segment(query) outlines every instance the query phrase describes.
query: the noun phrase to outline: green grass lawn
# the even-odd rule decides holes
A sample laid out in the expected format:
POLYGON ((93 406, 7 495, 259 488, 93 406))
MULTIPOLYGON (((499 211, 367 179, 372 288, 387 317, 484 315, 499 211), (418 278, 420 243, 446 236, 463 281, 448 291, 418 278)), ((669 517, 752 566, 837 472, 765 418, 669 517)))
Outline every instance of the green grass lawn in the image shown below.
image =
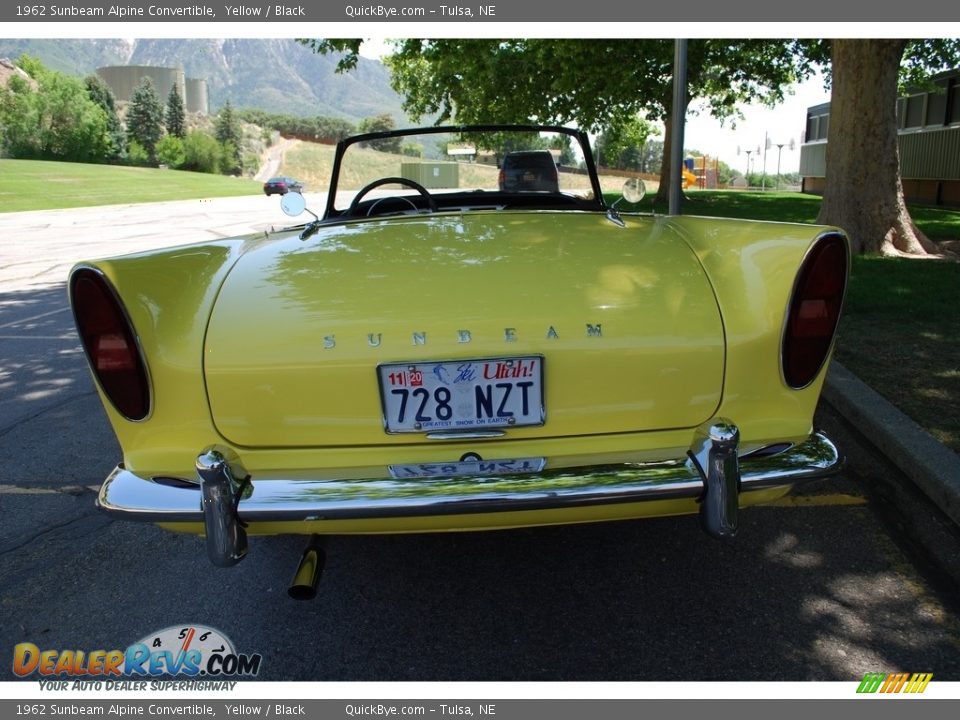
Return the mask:
POLYGON ((960 262, 894 258, 855 257, 836 349, 836 358, 916 421, 941 442, 960 453, 960 262))
MULTIPOLYGON (((820 207, 820 197, 790 192, 728 191, 692 190, 686 192, 682 208, 684 214, 790 222, 815 223, 820 207)), ((910 211, 915 222, 929 238, 935 241, 948 240, 960 240, 960 211, 922 206, 911 206, 910 211)), ((668 207, 664 204, 652 205, 650 196, 633 209, 648 210, 652 207, 659 213, 666 213, 668 207)), ((615 193, 604 193, 608 203, 614 202, 619 195, 615 193)))
POLYGON ((251 180, 215 175, 163 169, 42 161, 0 159, 0 212, 8 212, 161 201, 256 194, 262 192, 262 184, 251 180))
MULTIPOLYGON (((960 262, 901 258, 855 257, 836 347, 836 358, 907 414, 945 445, 960 453, 960 262)), ((793 193, 772 193, 725 191, 701 191, 688 193, 683 213, 729 217, 814 223, 819 210, 820 198, 793 193)), ((960 239, 960 211, 926 207, 910 207, 912 217, 921 230, 935 241, 960 239)))

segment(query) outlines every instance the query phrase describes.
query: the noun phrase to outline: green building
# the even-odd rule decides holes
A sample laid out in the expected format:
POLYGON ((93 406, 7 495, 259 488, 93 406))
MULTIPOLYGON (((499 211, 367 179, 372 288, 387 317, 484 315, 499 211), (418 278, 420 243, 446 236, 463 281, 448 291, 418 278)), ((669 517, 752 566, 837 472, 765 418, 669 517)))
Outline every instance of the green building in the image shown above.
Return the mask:
MULTIPOLYGON (((902 182, 906 199, 910 202, 934 205, 960 206, 960 68, 937 75, 932 79, 933 89, 917 91, 899 98, 897 102, 898 138, 902 182)), ((826 149, 830 115, 830 102, 808 108, 800 159, 800 171, 803 193, 822 194, 825 186, 826 164, 826 149)), ((871 158, 864 157, 862 162, 869 163, 871 158)))

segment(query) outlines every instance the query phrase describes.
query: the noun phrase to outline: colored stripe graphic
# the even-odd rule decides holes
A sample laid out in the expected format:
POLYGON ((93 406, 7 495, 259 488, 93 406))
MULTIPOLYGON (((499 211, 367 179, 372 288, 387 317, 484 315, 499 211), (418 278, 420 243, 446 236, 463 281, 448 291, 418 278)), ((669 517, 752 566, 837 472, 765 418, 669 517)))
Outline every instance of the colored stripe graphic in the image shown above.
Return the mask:
POLYGON ((932 678, 932 673, 915 673, 912 677, 907 687, 904 692, 911 693, 923 693, 932 678))
POLYGON ((900 691, 908 677, 907 673, 894 673, 887 676, 887 678, 880 690, 881 693, 896 693, 900 691))
POLYGON ((886 677, 886 673, 866 673, 860 685, 857 690, 857 693, 875 693, 880 687, 886 677))
POLYGON ((900 692, 915 694, 923 693, 933 677, 933 673, 866 673, 858 688, 856 693, 882 693, 891 694, 900 692))

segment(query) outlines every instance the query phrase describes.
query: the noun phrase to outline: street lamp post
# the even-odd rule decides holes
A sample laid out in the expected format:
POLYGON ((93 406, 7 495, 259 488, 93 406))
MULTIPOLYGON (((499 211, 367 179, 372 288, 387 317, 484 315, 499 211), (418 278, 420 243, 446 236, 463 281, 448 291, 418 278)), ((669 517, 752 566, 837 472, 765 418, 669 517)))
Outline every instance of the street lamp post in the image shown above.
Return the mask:
MULTIPOLYGON (((763 155, 763 163, 762 186, 761 190, 765 191, 766 174, 767 158, 767 151, 770 149, 771 145, 770 139, 768 133, 765 132, 763 155)), ((758 152, 759 154, 759 147, 758 152)))
POLYGON ((777 179, 776 188, 778 192, 780 188, 780 173, 781 155, 782 149, 786 143, 776 143, 778 150, 777 173, 777 179))
POLYGON ((777 189, 779 192, 780 186, 780 165, 782 148, 787 145, 791 151, 795 146, 795 141, 791 138, 788 142, 784 142, 776 143, 778 150, 777 173, 777 189))

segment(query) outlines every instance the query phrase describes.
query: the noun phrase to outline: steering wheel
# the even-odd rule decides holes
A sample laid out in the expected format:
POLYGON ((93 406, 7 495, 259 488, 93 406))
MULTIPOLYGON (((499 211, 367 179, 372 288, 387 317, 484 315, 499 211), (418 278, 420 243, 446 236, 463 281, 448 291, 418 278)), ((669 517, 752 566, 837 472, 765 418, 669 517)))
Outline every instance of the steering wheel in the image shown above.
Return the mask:
POLYGON ((381 186, 389 184, 399 184, 407 186, 418 192, 426 201, 431 212, 438 212, 438 207, 436 201, 422 185, 410 179, 399 177, 386 177, 374 181, 361 188, 354 197, 347 211, 350 216, 356 216, 359 205, 364 196, 374 189, 381 186))

